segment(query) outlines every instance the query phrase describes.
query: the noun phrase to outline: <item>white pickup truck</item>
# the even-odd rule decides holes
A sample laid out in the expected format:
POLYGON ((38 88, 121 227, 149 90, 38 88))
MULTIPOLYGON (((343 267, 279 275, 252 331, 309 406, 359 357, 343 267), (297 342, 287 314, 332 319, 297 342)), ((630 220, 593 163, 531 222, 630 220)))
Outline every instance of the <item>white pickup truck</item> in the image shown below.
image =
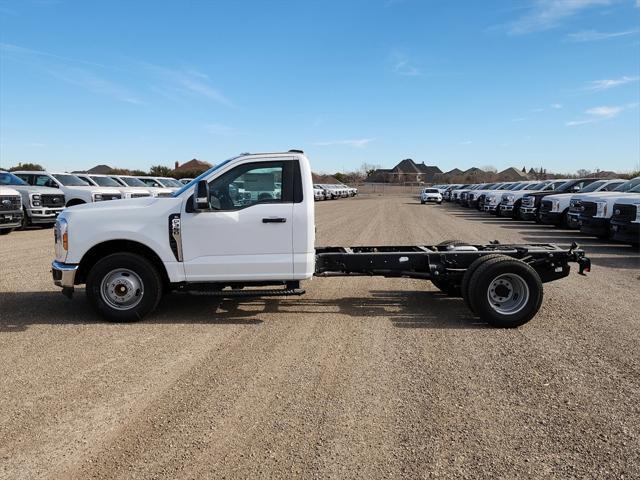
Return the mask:
POLYGON ((45 186, 58 189, 64 194, 67 207, 81 204, 111 200, 121 199, 122 195, 118 189, 93 186, 73 174, 63 173, 53 173, 38 171, 15 171, 14 174, 26 182, 30 185, 39 186, 45 186))
POLYGON ((445 293, 463 297, 472 312, 493 326, 516 327, 530 320, 538 310, 542 300, 542 283, 563 278, 569 274, 569 262, 578 262, 581 272, 590 270, 590 262, 576 244, 567 249, 548 244, 514 245, 472 245, 451 240, 438 245, 338 247, 315 248, 314 198, 311 171, 307 157, 299 149, 283 153, 244 154, 218 164, 167 198, 153 197, 83 205, 66 209, 59 217, 55 229, 55 260, 52 265, 53 281, 70 297, 75 285, 86 284, 87 299, 103 316, 112 321, 135 321, 154 310, 163 294, 173 291, 191 291, 224 297, 301 295, 300 281, 317 276, 376 275, 430 280, 445 293))

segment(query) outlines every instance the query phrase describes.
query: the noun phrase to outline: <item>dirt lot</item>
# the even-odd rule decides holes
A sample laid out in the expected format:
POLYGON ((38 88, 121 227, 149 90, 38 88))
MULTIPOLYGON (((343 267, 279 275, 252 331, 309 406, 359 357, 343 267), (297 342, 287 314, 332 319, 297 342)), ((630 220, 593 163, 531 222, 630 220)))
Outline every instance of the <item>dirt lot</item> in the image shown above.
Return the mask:
MULTIPOLYGON (((69 302, 50 283, 53 231, 33 229, 0 238, 0 479, 74 478, 248 478, 265 477, 390 478, 640 478, 640 254, 630 248, 578 236, 594 261, 593 272, 586 278, 573 273, 569 278, 546 285, 544 306, 535 319, 517 330, 496 330, 475 322, 459 299, 443 297, 428 282, 372 278, 318 279, 306 283, 307 295, 297 298, 220 302, 207 297, 168 296, 155 314, 142 323, 121 325, 103 323, 89 309, 82 290, 69 302)), ((422 206, 410 197, 370 197, 317 204, 318 245, 436 243, 447 238, 568 243, 576 236, 572 232, 495 218, 452 206, 422 206)))

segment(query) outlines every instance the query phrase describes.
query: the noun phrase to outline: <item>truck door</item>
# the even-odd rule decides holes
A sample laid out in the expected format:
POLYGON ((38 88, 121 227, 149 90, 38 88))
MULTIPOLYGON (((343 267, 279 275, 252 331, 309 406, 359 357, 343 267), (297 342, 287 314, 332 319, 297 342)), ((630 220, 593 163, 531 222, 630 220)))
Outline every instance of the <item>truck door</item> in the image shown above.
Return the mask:
POLYGON ((292 279, 293 270, 293 161, 252 162, 239 165, 215 178, 209 182, 211 211, 190 213, 188 207, 183 209, 182 229, 183 262, 187 281, 251 281, 292 279))

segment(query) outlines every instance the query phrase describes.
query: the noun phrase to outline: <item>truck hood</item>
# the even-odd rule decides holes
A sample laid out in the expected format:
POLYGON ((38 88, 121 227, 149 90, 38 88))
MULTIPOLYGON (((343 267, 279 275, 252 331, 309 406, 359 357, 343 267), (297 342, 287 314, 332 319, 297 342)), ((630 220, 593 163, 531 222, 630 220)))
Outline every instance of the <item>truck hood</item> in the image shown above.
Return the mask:
POLYGON ((17 191, 12 188, 4 186, 0 186, 0 195, 20 195, 18 191, 17 191))
MULTIPOLYGON (((67 208, 65 213, 81 212, 93 215, 109 215, 112 211, 114 215, 118 215, 124 210, 138 210, 148 208, 153 208, 156 203, 161 202, 167 202, 171 200, 177 200, 177 203, 181 203, 182 199, 175 199, 171 197, 141 197, 143 198, 124 199, 113 201, 108 201, 87 203, 74 206, 67 208)), ((96 216, 96 220, 100 218, 96 216)))
POLYGON ((11 185, 11 189, 12 188, 21 192, 35 193, 39 194, 56 195, 64 195, 60 189, 42 186, 22 185, 11 185))
POLYGON ((119 189, 111 187, 106 187, 92 186, 86 185, 88 186, 67 186, 61 187, 66 190, 71 191, 79 191, 92 192, 104 194, 116 194, 116 195, 121 193, 119 189))

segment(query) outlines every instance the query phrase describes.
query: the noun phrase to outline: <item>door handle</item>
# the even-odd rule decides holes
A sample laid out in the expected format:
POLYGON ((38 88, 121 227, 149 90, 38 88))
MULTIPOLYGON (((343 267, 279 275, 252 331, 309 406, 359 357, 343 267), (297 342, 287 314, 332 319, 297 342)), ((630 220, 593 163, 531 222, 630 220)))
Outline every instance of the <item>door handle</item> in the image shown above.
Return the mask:
POLYGON ((278 217, 270 217, 266 218, 263 218, 262 221, 264 223, 284 223, 286 222, 286 218, 278 217))

